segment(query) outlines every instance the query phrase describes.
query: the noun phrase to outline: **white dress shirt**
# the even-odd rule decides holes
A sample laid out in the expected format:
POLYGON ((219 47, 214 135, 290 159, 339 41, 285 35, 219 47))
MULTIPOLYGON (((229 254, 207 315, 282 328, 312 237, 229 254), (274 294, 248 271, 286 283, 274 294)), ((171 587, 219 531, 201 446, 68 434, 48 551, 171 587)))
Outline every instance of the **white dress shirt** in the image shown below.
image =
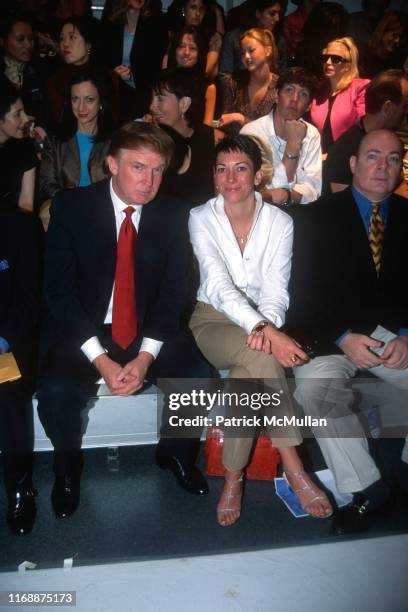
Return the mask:
POLYGON ((290 276, 293 238, 293 222, 289 216, 274 206, 263 202, 260 194, 255 192, 256 202, 255 215, 246 245, 242 254, 230 223, 224 209, 224 200, 221 195, 190 211, 189 227, 190 237, 200 270, 200 284, 197 300, 211 305, 245 330, 248 335, 257 323, 265 319, 279 327, 283 325, 289 302, 289 296, 287 288, 290 276))
MULTIPOLYGON (((116 223, 116 234, 118 238, 121 225, 126 216, 124 211, 128 206, 118 197, 113 188, 111 179, 110 184, 110 194, 113 204, 116 223)), ((87 340, 80 348, 91 362, 106 351, 102 346, 98 338, 95 336, 87 340)), ((156 358, 161 348, 163 342, 149 338, 143 338, 140 349, 140 351, 146 351, 156 358)), ((131 219, 136 231, 138 231, 142 209, 142 205, 133 205, 134 210, 131 219)), ((107 312, 104 320, 104 324, 111 324, 112 320, 114 285, 113 286, 111 296, 107 312)))
POLYGON ((321 196, 322 182, 322 160, 320 135, 316 127, 304 121, 307 127, 306 134, 302 142, 296 171, 293 182, 288 181, 285 167, 282 161, 287 142, 277 135, 274 130, 273 112, 243 126, 239 133, 257 136, 271 148, 274 174, 271 181, 266 187, 270 189, 277 188, 286 188, 295 190, 302 195, 300 203, 305 204, 316 200, 321 196))

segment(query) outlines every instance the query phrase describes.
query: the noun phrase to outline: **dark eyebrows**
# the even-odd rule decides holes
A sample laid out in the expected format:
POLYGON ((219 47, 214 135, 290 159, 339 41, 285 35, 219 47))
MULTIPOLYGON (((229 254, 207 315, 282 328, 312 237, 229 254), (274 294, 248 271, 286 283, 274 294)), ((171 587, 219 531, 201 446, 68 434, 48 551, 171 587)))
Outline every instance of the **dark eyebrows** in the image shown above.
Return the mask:
POLYGON ((216 161, 216 166, 220 166, 224 167, 228 165, 233 165, 235 166, 244 164, 248 166, 250 165, 248 161, 247 160, 243 160, 241 161, 233 162, 229 164, 224 163, 216 161))

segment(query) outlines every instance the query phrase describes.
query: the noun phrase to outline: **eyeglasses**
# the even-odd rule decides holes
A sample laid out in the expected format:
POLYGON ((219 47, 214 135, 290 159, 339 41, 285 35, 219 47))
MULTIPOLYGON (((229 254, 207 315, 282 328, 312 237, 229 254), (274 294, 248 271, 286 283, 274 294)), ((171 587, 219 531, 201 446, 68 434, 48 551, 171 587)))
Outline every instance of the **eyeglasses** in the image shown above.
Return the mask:
POLYGON ((340 56, 336 54, 322 54, 322 62, 325 63, 330 59, 331 60, 333 64, 346 63, 350 63, 350 60, 347 59, 340 56))

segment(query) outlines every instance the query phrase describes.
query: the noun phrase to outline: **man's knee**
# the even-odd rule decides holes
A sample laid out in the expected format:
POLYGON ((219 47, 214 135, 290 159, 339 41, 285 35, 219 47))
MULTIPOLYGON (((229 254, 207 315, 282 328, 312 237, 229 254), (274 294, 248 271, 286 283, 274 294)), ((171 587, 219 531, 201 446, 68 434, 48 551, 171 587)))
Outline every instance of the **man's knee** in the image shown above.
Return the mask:
POLYGON ((37 395, 39 406, 46 405, 58 409, 64 406, 81 405, 85 406, 89 398, 89 394, 75 382, 61 379, 59 380, 55 378, 44 378, 40 383, 37 391, 37 395))
POLYGON ((320 417, 329 416, 333 418, 346 416, 350 414, 350 409, 354 401, 354 396, 352 388, 346 380, 338 378, 334 379, 324 378, 306 379, 296 378, 296 388, 294 393, 294 397, 298 404, 300 404, 306 414, 320 417))

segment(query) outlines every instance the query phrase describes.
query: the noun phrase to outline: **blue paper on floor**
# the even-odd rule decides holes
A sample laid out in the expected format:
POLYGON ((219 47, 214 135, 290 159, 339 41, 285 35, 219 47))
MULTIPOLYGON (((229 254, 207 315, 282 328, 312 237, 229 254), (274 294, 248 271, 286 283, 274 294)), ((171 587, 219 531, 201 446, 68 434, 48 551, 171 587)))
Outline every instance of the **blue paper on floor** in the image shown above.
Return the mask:
MULTIPOLYGON (((275 491, 277 495, 283 502, 295 518, 300 518, 309 516, 303 509, 300 504, 296 495, 290 486, 284 478, 275 478, 275 491)), ((352 501, 352 494, 342 494, 337 491, 331 471, 327 469, 315 472, 318 480, 332 493, 338 507, 341 507, 346 505, 352 501)))

